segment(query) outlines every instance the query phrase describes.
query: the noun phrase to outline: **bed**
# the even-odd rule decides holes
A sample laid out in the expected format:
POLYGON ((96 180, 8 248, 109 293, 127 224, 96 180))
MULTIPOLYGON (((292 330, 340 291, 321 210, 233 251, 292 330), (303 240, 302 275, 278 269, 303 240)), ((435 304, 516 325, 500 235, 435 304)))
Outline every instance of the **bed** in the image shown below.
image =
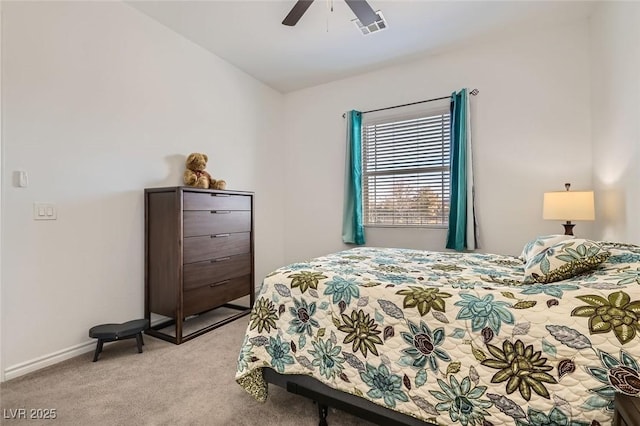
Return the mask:
POLYGON ((281 268, 266 276, 258 293, 238 357, 236 381, 257 400, 266 401, 269 381, 319 401, 321 424, 326 424, 326 406, 341 405, 380 424, 489 425, 607 425, 612 423, 615 393, 640 396, 640 247, 628 244, 585 240, 561 236, 542 236, 526 244, 520 257, 477 253, 434 252, 403 249, 361 247, 342 251, 281 268))

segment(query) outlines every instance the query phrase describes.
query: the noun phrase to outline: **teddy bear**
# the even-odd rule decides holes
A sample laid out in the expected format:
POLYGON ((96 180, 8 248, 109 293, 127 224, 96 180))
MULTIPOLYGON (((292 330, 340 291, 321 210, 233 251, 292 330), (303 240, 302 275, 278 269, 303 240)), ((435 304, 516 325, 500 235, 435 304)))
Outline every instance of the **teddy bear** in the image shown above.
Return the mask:
POLYGON ((224 180, 212 180, 210 187, 211 189, 224 190, 226 187, 226 181, 224 180))
POLYGON ((183 180, 186 185, 198 188, 213 189, 225 189, 227 183, 223 180, 219 180, 213 179, 211 175, 205 170, 208 159, 207 154, 197 153, 190 153, 186 160, 186 169, 183 175, 183 180))

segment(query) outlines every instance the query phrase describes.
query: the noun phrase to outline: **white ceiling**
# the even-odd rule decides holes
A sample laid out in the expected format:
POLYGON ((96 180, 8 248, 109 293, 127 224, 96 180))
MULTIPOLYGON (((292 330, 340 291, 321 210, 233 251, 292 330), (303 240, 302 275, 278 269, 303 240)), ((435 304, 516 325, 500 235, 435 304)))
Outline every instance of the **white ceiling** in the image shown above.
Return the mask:
POLYGON ((295 27, 288 27, 280 24, 297 0, 230 1, 210 0, 206 1, 170 0, 134 0, 127 3, 275 89, 284 93, 328 82, 440 52, 491 37, 509 36, 515 32, 585 18, 590 14, 593 3, 582 1, 486 1, 368 0, 374 10, 381 10, 388 23, 388 29, 364 37, 350 20, 356 18, 343 0, 315 0, 295 27))

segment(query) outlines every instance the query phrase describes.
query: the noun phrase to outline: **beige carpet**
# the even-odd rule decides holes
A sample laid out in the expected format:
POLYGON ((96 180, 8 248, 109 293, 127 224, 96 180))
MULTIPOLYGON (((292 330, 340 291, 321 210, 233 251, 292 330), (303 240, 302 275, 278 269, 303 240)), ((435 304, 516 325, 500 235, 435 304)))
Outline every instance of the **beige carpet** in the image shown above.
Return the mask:
MULTIPOLYGON (((106 344, 98 362, 92 363, 92 352, 0 384, 1 425, 33 424, 48 425, 242 425, 285 426, 318 425, 317 408, 310 400, 289 393, 277 386, 270 386, 267 403, 258 403, 234 381, 237 355, 249 317, 244 317, 180 345, 176 345, 145 335, 144 353, 138 355, 134 339, 106 344), (21 409, 56 409, 56 420, 21 420, 9 419, 11 410, 21 409)), ((328 418, 329 426, 372 425, 341 411, 331 409, 328 418)))

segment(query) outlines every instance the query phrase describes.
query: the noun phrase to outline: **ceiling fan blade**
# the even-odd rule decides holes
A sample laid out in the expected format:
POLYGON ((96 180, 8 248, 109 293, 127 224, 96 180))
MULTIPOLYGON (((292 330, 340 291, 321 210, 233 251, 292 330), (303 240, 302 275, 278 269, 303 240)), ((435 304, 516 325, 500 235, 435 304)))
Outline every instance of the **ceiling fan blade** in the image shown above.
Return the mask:
POLYGON ((314 0, 298 0, 291 10, 282 22, 283 25, 291 26, 295 26, 296 24, 309 7, 314 0))
POLYGON ((367 26, 375 22, 379 18, 375 12, 367 2, 366 0, 344 0, 362 24, 363 26, 367 26))

